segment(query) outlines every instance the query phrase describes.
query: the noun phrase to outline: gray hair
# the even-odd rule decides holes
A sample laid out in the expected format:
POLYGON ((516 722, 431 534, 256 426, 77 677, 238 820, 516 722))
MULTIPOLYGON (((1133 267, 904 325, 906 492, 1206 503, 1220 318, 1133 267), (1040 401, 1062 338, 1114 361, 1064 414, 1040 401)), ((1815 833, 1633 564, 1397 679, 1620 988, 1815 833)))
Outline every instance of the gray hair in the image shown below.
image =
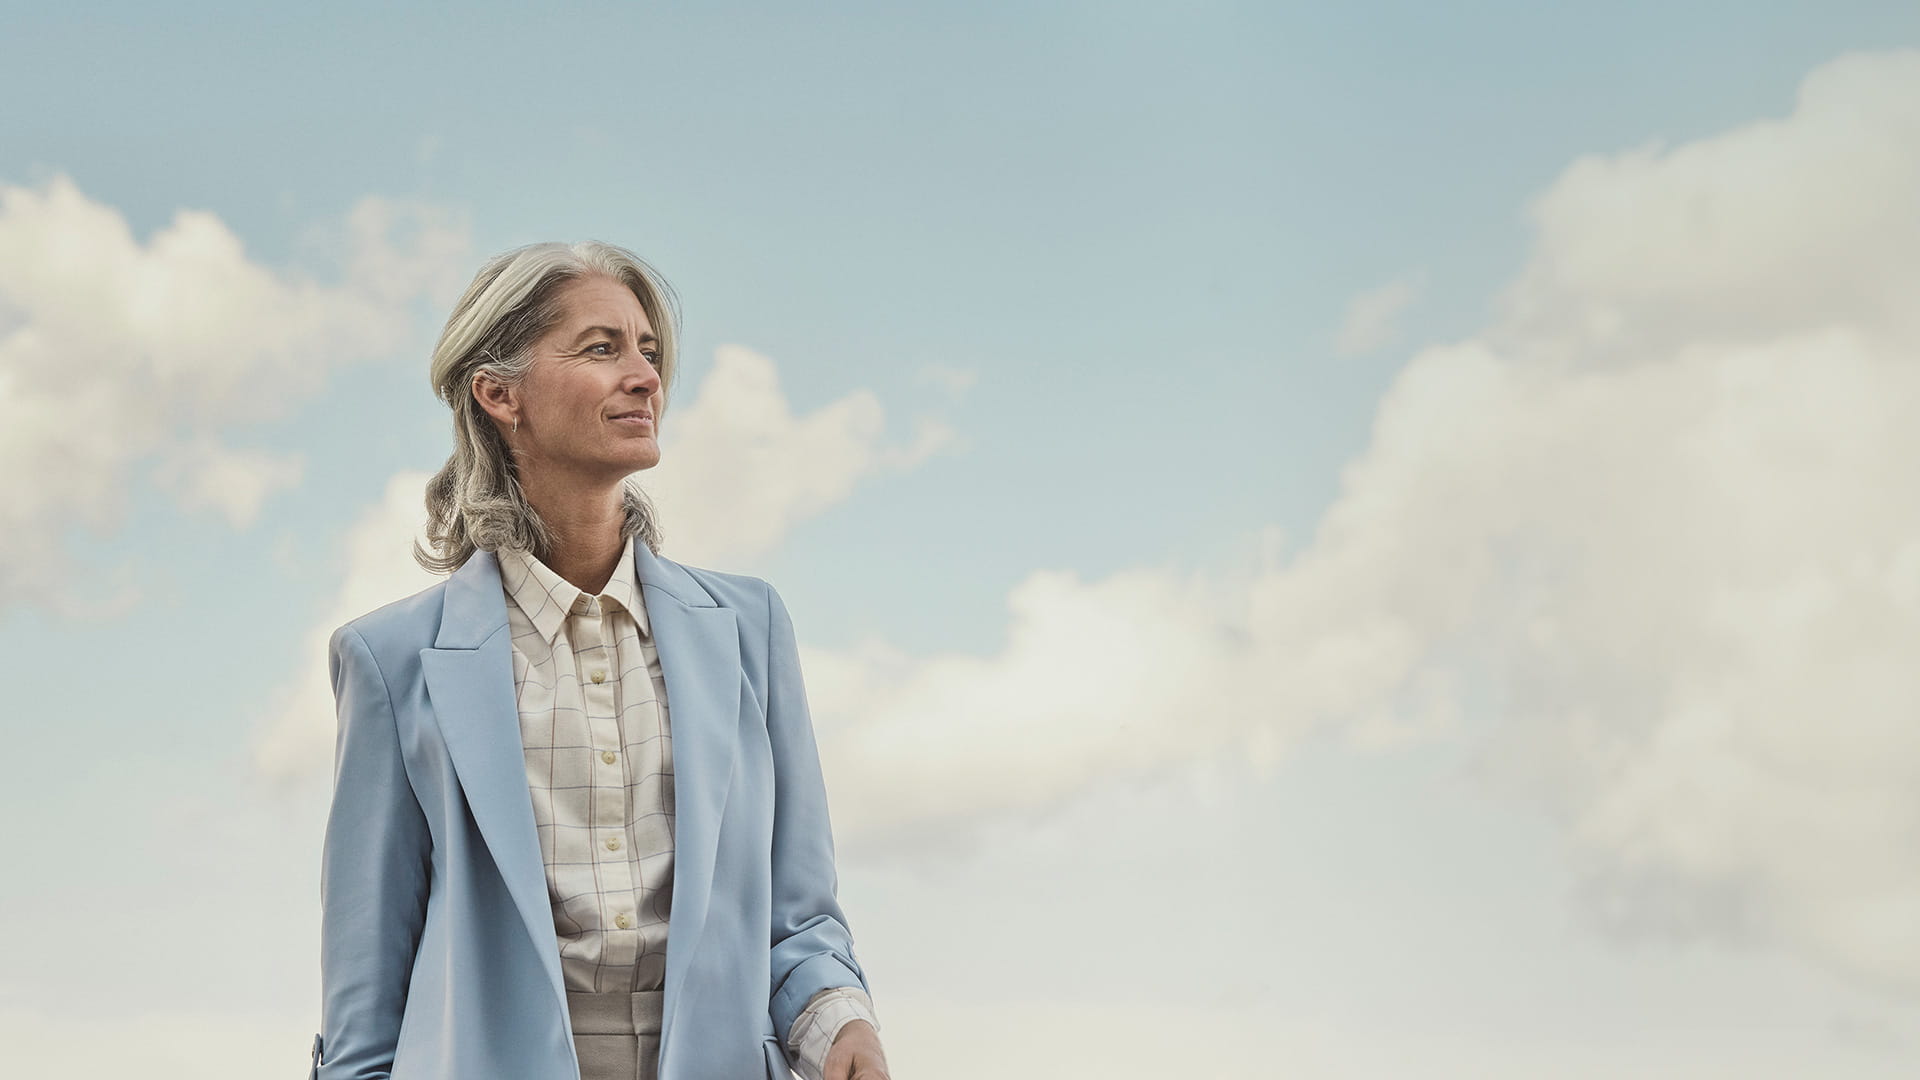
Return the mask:
MULTIPOLYGON (((525 245, 492 257, 480 268, 449 316, 431 358, 431 379, 436 395, 453 410, 454 450, 445 465, 426 485, 429 551, 414 541, 413 558, 432 573, 450 573, 478 550, 522 550, 546 559, 553 546, 553 535, 522 491, 517 464, 500 429, 473 396, 472 381, 483 370, 510 387, 522 383, 534 364, 533 345, 565 315, 558 294, 563 283, 599 274, 626 284, 640 302, 659 340, 661 399, 655 403, 656 431, 664 416, 677 365, 677 297, 653 267, 625 249, 595 240, 577 243, 545 242, 525 245)), ((662 536, 650 498, 630 479, 624 482, 622 540, 636 536, 657 554, 662 536)))

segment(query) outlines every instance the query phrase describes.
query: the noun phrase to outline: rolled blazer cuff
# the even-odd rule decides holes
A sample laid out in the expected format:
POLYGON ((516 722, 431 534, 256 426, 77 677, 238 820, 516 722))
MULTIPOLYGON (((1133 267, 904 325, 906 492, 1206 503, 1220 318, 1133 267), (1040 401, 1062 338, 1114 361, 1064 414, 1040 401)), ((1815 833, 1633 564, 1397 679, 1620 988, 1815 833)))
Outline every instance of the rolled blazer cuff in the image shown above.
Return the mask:
POLYGON ((831 953, 820 953, 810 957, 796 966, 773 998, 771 1011, 784 1041, 788 1039, 794 1023, 815 994, 828 988, 857 986, 870 995, 864 974, 831 953))

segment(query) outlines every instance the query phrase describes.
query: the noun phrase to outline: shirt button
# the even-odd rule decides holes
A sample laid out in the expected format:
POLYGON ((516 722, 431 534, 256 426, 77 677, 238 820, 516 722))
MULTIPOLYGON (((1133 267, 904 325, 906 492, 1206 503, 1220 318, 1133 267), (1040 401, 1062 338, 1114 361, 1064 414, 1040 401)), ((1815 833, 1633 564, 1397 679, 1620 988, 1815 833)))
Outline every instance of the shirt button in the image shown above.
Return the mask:
POLYGON ((629 928, 631 924, 629 916, 625 913, 621 913, 616 918, 616 925, 621 928, 629 928))
POLYGON ((608 850, 619 850, 621 843, 618 837, 611 837, 606 840, 605 845, 608 850))
POLYGON ((592 681, 597 684, 604 682, 606 672, 602 670, 597 670, 592 673, 592 681))
POLYGON ((616 753, 610 750, 606 750, 601 753, 602 760, 606 763, 614 763, 616 760, 616 753))

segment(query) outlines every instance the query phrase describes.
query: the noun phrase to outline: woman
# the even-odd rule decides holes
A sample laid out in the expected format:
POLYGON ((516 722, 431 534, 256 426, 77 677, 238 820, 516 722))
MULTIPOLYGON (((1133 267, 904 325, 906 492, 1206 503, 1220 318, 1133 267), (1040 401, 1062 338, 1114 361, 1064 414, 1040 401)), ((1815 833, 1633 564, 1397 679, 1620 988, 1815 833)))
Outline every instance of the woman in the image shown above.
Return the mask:
POLYGON ((457 304, 432 355, 432 383, 454 412, 455 453, 427 487, 431 553, 415 545, 415 559, 449 579, 349 622, 331 636, 330 671, 338 709, 335 784, 322 857, 322 1024, 313 1046, 314 1080, 789 1080, 789 1063, 810 1080, 886 1080, 867 982, 839 904, 826 794, 787 608, 765 580, 682 565, 657 554, 661 534, 650 503, 627 478, 660 461, 658 435, 676 365, 672 294, 652 268, 622 248, 591 242, 530 244, 488 260, 457 304))

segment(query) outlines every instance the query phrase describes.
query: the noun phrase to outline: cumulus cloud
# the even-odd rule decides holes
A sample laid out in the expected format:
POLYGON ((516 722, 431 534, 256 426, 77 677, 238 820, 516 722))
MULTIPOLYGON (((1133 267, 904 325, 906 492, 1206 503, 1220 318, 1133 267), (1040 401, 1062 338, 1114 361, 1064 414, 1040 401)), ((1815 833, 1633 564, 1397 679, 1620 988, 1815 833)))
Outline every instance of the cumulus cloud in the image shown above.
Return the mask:
POLYGON ((68 610, 57 584, 74 576, 62 553, 62 534, 77 525, 104 532, 118 526, 136 466, 152 457, 160 463, 156 480, 190 507, 208 506, 235 524, 250 520, 261 498, 298 475, 294 463, 220 445, 216 432, 280 417, 343 366, 390 351, 402 343, 411 328, 410 304, 423 293, 443 288, 465 240, 465 230, 440 210, 368 197, 354 207, 343 224, 314 230, 308 241, 330 249, 341 265, 341 283, 327 284, 249 259, 239 238, 211 212, 184 209, 143 244, 117 210, 90 198, 64 175, 40 187, 0 186, 0 527, 12 538, 0 584, 12 602, 68 610))
MULTIPOLYGON (((1669 150, 1654 147, 1577 162, 1533 205, 1539 243, 1484 342, 1421 355, 1428 385, 1468 371, 1507 401, 1485 424, 1507 448, 1474 464, 1503 509, 1461 507, 1465 515, 1506 521, 1502 534, 1527 553, 1477 570, 1482 595, 1502 598, 1503 615, 1479 628, 1502 658, 1508 722, 1486 757, 1487 774, 1538 799, 1562 817, 1587 879, 1582 901, 1608 926, 1632 935, 1777 939, 1868 983, 1920 993, 1920 865, 1910 856, 1920 809, 1920 682, 1910 674, 1920 639, 1920 504, 1910 496, 1920 394, 1920 200, 1920 51, 1841 57, 1807 76, 1792 114, 1669 150)), ((1440 428, 1435 402, 1409 392, 1397 404, 1413 428, 1440 428)), ((1376 471, 1412 472, 1406 453, 1371 463, 1376 471)))
POLYGON ((884 471, 907 471, 959 441, 951 426, 931 416, 918 419, 910 442, 900 446, 883 441, 885 409, 873 392, 859 389, 804 416, 791 411, 774 360, 743 345, 721 345, 695 399, 674 405, 666 420, 661 463, 639 478, 662 512, 670 549, 719 565, 768 550, 798 524, 846 500, 861 480, 884 471))
POLYGON ((1529 264, 1505 296, 1503 320, 1487 336, 1504 348, 1556 363, 1658 363, 1681 344, 1771 342, 1826 327, 1845 327, 1902 344, 1913 342, 1920 313, 1912 301, 1920 269, 1913 255, 1920 231, 1914 191, 1920 190, 1920 156, 1915 153, 1915 109, 1900 97, 1911 94, 1915 52, 1906 51, 1846 56, 1819 67, 1802 82, 1794 112, 1674 148, 1657 143, 1615 154, 1587 156, 1575 162, 1529 209, 1537 237, 1529 264))
POLYGON ((1092 581, 1053 571, 1034 573, 1009 596, 1007 641, 990 655, 909 656, 881 641, 805 659, 841 822, 887 834, 1047 806, 1095 780, 1237 746, 1259 767, 1324 723, 1367 745, 1426 738, 1478 739, 1478 774, 1559 821, 1583 885, 1574 901, 1602 928, 1624 936, 1778 944, 1869 985, 1920 994, 1920 725, 1920 679, 1920 501, 1910 497, 1920 396, 1920 52, 1841 57, 1808 75, 1793 113, 1672 148, 1650 147, 1575 161, 1532 206, 1537 242, 1492 325, 1471 339, 1418 351, 1380 401, 1369 447, 1345 468, 1340 496, 1291 560, 1203 579, 1157 569, 1092 581))
POLYGON ((801 646, 823 756, 834 778, 835 820, 863 843, 927 846, 942 837, 955 844, 1117 778, 1142 777, 1228 751, 1270 770, 1294 743, 1321 725, 1338 724, 1358 742, 1377 747, 1456 726, 1455 671, 1424 649, 1460 620, 1451 606, 1461 600, 1441 582, 1418 582, 1419 591, 1394 596, 1366 577, 1363 562, 1303 554, 1289 567, 1278 566, 1278 531, 1265 538, 1258 565, 1245 573, 1189 572, 1170 567, 1141 567, 1091 581, 1066 571, 1034 571, 1009 592, 1005 643, 994 653, 913 656, 880 638, 837 651, 801 646), (1420 712, 1421 727, 1406 721, 1408 711, 1420 712))

